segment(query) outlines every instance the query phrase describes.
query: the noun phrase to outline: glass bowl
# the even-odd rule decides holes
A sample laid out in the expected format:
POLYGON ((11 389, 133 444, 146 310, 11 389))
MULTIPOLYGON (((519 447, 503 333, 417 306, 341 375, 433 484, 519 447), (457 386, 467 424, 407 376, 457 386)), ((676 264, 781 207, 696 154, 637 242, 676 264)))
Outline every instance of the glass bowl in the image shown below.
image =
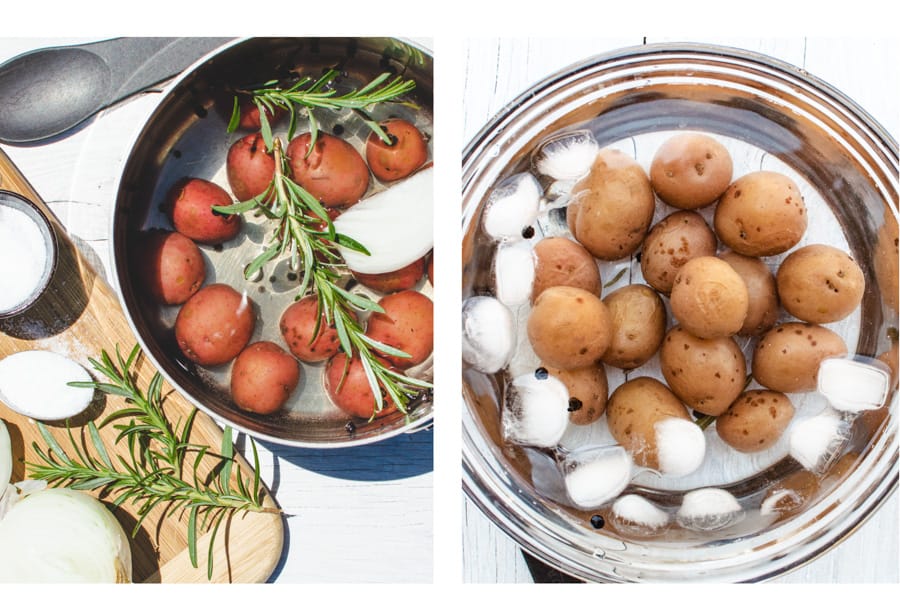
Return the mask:
MULTIPOLYGON (((724 140, 735 160, 735 176, 765 168, 793 175, 809 209, 809 229, 800 244, 832 239, 852 255, 864 272, 867 287, 860 308, 834 328, 843 336, 851 355, 867 360, 876 357, 897 369, 897 253, 898 143, 846 95, 796 67, 756 53, 710 45, 657 44, 623 49, 576 64, 539 82, 488 123, 465 149, 463 165, 462 298, 496 294, 493 265, 498 245, 482 228, 483 209, 495 186, 530 168, 540 144, 552 136, 588 130, 601 147, 610 146, 629 152, 647 170, 655 147, 667 136, 682 130, 702 131, 724 140)), ((570 575, 587 581, 726 582, 763 581, 801 566, 848 536, 876 511, 898 486, 897 389, 894 377, 884 408, 847 420, 848 434, 837 467, 820 476, 791 510, 761 511, 766 493, 791 484, 804 470, 782 444, 739 465, 679 480, 645 473, 635 476, 622 494, 639 494, 671 516, 663 530, 654 532, 622 526, 606 504, 587 510, 576 508, 553 488, 556 451, 543 452, 507 443, 502 435, 500 406, 511 377, 533 367, 515 357, 507 370, 486 374, 463 361, 463 487, 468 496, 502 529, 529 552, 570 575), (741 503, 741 520, 706 532, 680 525, 673 516, 688 492, 703 487, 723 487, 741 503)), ((540 179, 544 193, 536 231, 552 230, 554 202, 564 202, 566 190, 540 179)), ((600 268, 604 283, 625 275, 624 281, 640 282, 640 263, 634 257, 600 268)), ((824 407, 820 393, 790 395, 799 415, 812 415, 824 407)), ((564 450, 596 440, 597 434, 571 424, 563 438, 564 450)), ((651 375, 659 363, 627 373, 607 368, 610 392, 629 376, 651 375)), ((707 448, 716 445, 714 428, 706 428, 707 448)), ((787 253, 765 260, 774 270, 787 253)), ((654 223, 668 210, 658 201, 654 223)), ((527 315, 527 305, 513 310, 527 315)))

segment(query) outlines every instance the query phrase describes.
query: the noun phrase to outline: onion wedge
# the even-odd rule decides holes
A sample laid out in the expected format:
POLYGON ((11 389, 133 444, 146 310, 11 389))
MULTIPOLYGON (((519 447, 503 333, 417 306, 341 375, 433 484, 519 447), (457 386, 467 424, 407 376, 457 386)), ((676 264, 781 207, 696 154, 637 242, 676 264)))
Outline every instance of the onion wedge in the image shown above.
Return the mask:
POLYGON ((350 270, 364 274, 378 274, 391 272, 409 265, 425 255, 434 245, 433 218, 433 168, 426 168, 395 184, 357 203, 334 220, 335 230, 341 235, 349 237, 358 242, 368 250, 369 255, 353 250, 341 247, 341 255, 350 270))

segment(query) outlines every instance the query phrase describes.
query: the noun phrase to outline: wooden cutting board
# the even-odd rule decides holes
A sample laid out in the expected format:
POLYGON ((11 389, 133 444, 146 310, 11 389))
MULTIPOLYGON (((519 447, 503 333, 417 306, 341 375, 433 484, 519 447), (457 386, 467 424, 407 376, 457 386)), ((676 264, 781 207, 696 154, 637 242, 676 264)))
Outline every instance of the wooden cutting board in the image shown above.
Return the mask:
MULTIPOLYGON (((50 350, 63 354, 89 369, 89 358, 99 358, 103 350, 114 356, 117 346, 126 357, 136 342, 116 295, 83 258, 59 222, 7 156, 0 149, 0 189, 15 192, 33 201, 52 221, 59 237, 60 255, 57 269, 48 291, 40 301, 23 315, 0 320, 0 359, 16 352, 35 349, 50 350)), ((213 582, 259 583, 267 581, 278 565, 284 542, 283 519, 274 500, 266 489, 264 506, 272 512, 238 514, 220 529, 215 541, 213 582)), ((187 520, 185 514, 164 515, 162 508, 156 508, 131 540, 134 582, 207 582, 207 562, 208 534, 198 541, 198 569, 191 565, 187 547, 187 520)), ((32 441, 46 448, 34 422, 0 405, 0 416, 7 424, 12 440, 15 466, 13 481, 25 478, 25 466, 20 460, 23 454, 26 462, 35 461, 32 441)), ((205 413, 197 413, 190 442, 209 446, 214 453, 221 447, 223 432, 205 413)), ((193 411, 193 405, 174 390, 166 387, 165 411, 171 422, 177 422, 193 411)), ((98 423, 108 414, 125 406, 125 401, 117 396, 96 397, 86 413, 98 423)), ((134 528, 136 507, 126 503, 114 512, 128 534, 134 528)), ((141 359, 135 369, 139 387, 144 390, 156 371, 150 361, 141 359)), ((100 432, 109 450, 115 447, 115 430, 106 426, 100 432)), ((48 424, 55 438, 61 441, 66 438, 65 426, 48 424)), ((253 475, 252 467, 239 456, 239 462, 245 481, 253 475)), ((84 418, 72 428, 78 434, 84 418)))

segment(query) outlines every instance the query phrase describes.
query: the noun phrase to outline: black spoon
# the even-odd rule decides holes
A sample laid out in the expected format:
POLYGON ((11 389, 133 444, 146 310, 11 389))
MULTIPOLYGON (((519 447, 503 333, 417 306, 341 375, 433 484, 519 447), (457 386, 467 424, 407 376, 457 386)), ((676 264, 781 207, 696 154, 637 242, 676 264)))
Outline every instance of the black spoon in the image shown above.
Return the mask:
POLYGON ((0 65, 0 143, 22 143, 39 141, 64 133, 99 111, 138 92, 176 75, 206 54, 228 42, 232 38, 165 38, 138 37, 114 39, 86 44, 46 48, 24 53, 0 65))

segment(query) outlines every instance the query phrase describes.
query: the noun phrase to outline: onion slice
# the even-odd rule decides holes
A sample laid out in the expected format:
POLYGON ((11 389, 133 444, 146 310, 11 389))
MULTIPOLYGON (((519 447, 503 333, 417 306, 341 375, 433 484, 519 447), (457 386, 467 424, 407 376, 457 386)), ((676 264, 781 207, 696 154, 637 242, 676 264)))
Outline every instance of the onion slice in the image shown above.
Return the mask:
POLYGON ((18 501, 0 521, 0 583, 129 583, 132 577, 132 558, 127 536, 119 523, 108 509, 95 498, 83 492, 61 488, 50 488, 29 495, 18 501))
POLYGON ((378 274, 391 272, 407 266, 427 254, 434 244, 433 220, 433 168, 427 168, 357 203, 340 215, 334 221, 335 229, 339 234, 350 237, 364 246, 369 252, 368 256, 360 252, 341 247, 340 252, 349 269, 362 274, 378 274))

